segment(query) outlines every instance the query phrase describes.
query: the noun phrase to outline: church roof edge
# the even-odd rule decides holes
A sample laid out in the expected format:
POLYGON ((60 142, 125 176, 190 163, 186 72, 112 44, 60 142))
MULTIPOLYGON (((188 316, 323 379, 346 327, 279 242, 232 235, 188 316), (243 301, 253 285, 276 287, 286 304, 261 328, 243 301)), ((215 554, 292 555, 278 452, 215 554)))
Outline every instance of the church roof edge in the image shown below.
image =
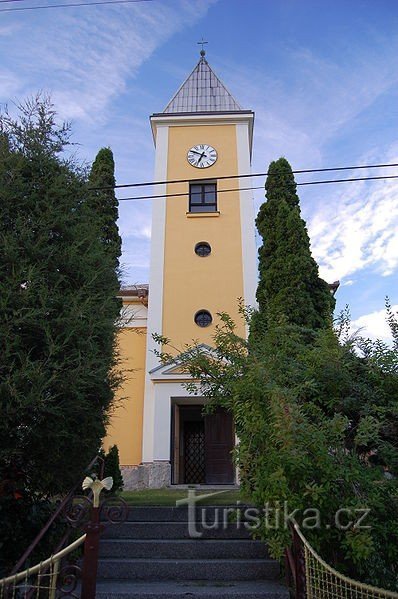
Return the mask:
POLYGON ((169 113, 162 112, 158 113, 153 113, 149 118, 164 117, 192 116, 196 115, 200 116, 213 115, 245 115, 255 115, 254 111, 250 110, 246 110, 240 109, 242 110, 235 110, 211 111, 213 110, 207 111, 177 112, 169 113))
MULTIPOLYGON (((157 372, 175 365, 176 366, 180 365, 183 361, 185 356, 191 356, 191 351, 186 351, 179 354, 172 359, 165 363, 159 365, 150 370, 148 374, 153 374, 157 372)), ((199 349, 207 353, 214 353, 214 348, 204 343, 200 343, 196 349, 199 349)))

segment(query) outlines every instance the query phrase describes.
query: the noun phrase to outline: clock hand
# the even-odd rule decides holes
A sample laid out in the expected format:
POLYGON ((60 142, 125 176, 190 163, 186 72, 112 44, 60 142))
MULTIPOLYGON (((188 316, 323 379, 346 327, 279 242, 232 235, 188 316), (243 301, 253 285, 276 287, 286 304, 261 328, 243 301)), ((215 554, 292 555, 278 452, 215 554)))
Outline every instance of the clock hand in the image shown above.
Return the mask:
POLYGON ((190 150, 190 153, 193 153, 198 154, 202 156, 203 156, 203 153, 198 152, 193 150, 190 150))
POLYGON ((198 165, 200 162, 203 158, 204 156, 205 158, 205 152, 203 152, 200 156, 199 160, 198 161, 198 165))

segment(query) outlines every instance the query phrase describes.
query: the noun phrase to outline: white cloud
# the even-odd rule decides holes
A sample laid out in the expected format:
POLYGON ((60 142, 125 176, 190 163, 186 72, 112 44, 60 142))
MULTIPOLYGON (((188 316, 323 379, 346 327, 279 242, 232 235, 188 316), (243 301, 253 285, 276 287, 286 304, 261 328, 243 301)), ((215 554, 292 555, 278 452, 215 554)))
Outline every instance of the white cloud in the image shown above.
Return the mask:
MULTIPOLYGON (((265 171, 269 161, 285 155, 294 168, 325 166, 323 159, 323 148, 346 129, 349 124, 391 87, 398 83, 398 51, 391 64, 377 50, 365 61, 363 55, 348 66, 320 59, 307 50, 294 50, 291 64, 292 76, 288 86, 285 78, 278 81, 270 78, 265 69, 227 67, 229 72, 226 78, 233 92, 244 106, 254 108, 256 112, 254 152, 254 172, 265 171)), ((300 195, 310 201, 302 201, 304 215, 307 219, 313 254, 320 265, 320 275, 328 281, 347 278, 367 267, 384 276, 392 274, 398 266, 398 181, 387 180, 372 183, 360 182, 338 186, 317 186, 311 191, 306 188, 299 188, 300 195)), ((381 149, 367 152, 358 163, 398 163, 398 145, 390 148, 388 157, 381 149)), ((376 173, 372 171, 346 172, 341 177, 397 174, 386 169, 376 173)), ((263 202, 263 192, 255 192, 256 204, 263 202)), ((320 178, 333 178, 335 173, 320 178)), ((311 175, 306 175, 305 180, 311 180, 311 175)))
POLYGON ((148 282, 149 256, 150 256, 149 243, 147 240, 142 240, 137 243, 132 243, 127 240, 124 244, 123 255, 121 261, 121 265, 124 272, 123 282, 128 284, 130 282, 136 282, 143 283, 148 282), (134 272, 134 276, 133 278, 132 272, 134 272))
POLYGON ((0 25, 0 36, 5 37, 10 36, 16 32, 17 32, 20 27, 17 23, 13 23, 13 24, 6 25, 4 24, 0 25))
POLYGON ((227 85, 243 107, 254 109, 256 113, 255 136, 255 165, 266 166, 269 162, 284 154, 296 169, 322 164, 323 149, 328 142, 344 131, 344 127, 370 106, 387 91, 398 83, 398 38, 393 41, 380 39, 367 53, 361 48, 358 54, 352 53, 343 64, 316 55, 307 48, 280 48, 281 55, 290 66, 282 70, 279 78, 270 76, 266 66, 254 67, 246 61, 239 65, 226 62, 221 63, 220 70, 227 85), (384 60, 388 49, 391 60, 384 60))
MULTIPOLYGON (((394 56, 391 62, 385 60, 385 53, 387 49, 387 40, 379 40, 380 43, 375 45, 365 53, 362 46, 357 56, 354 52, 343 62, 322 58, 305 48, 295 50, 298 79, 300 83, 299 93, 289 98, 288 112, 292 108, 295 114, 305 115, 305 120, 310 127, 311 135, 324 143, 342 129, 345 123, 349 122, 368 107, 379 97, 398 82, 398 55, 394 56)), ((397 50, 397 38, 394 43, 390 44, 397 50)))
POLYGON ((4 99, 13 98, 18 92, 22 84, 21 79, 14 73, 6 69, 0 69, 0 84, 1 94, 4 99))
MULTIPOLYGON (((176 0, 172 3, 154 2, 118 7, 101 7, 63 11, 54 16, 33 21, 20 15, 11 24, 0 27, 0 53, 7 58, 7 70, 0 71, 0 100, 36 92, 38 87, 50 91, 62 117, 86 123, 85 149, 91 134, 93 148, 109 144, 115 151, 118 181, 122 183, 152 178, 152 154, 150 134, 147 121, 131 119, 122 123, 119 116, 113 113, 113 101, 121 96, 147 59, 171 37, 204 17, 214 0, 176 0), (18 44, 13 38, 17 26, 18 44)), ((286 66, 271 76, 266 63, 256 68, 245 56, 239 64, 226 61, 212 65, 241 104, 256 111, 254 154, 254 172, 264 171, 270 160, 284 154, 295 168, 324 166, 326 145, 338 145, 339 138, 364 111, 398 82, 398 40, 379 38, 365 48, 362 44, 356 54, 352 46, 345 56, 344 64, 317 56, 308 49, 286 47, 286 40, 281 40, 280 53, 286 66)), ((330 281, 347 278, 346 286, 352 283, 354 273, 368 267, 387 277, 398 267, 398 183, 388 181, 340 186, 319 186, 319 194, 311 205, 302 202, 308 222, 314 256, 320 263, 321 276, 330 281)), ((145 201, 120 205, 120 226, 124 241, 124 261, 140 268, 149 261, 150 210, 145 201)), ((373 162, 394 160, 398 155, 397 146, 387 159, 381 147, 365 158, 373 162)), ((143 110, 147 103, 143 89, 131 100, 143 110)), ((164 67, 175 73, 180 67, 172 62, 164 67)), ((264 194, 260 190, 255 195, 258 204, 264 194)), ((131 115, 138 114, 132 104, 131 115)), ((256 178, 253 184, 262 185, 256 178)), ((189 73, 181 73, 181 80, 189 73)))
MULTIPOLYGON (((124 92, 127 80, 135 76, 141 66, 155 50, 181 29, 192 24, 204 16, 214 0, 204 0, 200 2, 190 2, 180 0, 172 5, 159 2, 139 3, 126 6, 73 9, 59 13, 58 19, 44 18, 36 22, 34 27, 27 19, 16 44, 15 39, 9 40, 13 47, 7 47, 7 41, 3 40, 5 55, 10 56, 13 69, 24 82, 17 91, 24 95, 36 91, 38 82, 43 89, 50 91, 61 117, 67 119, 80 119, 93 123, 102 123, 111 115, 107 113, 111 100, 124 92)), ((2 89, 1 96, 6 94, 2 89)))
MULTIPOLYGON (((398 266, 398 182, 393 179, 374 182, 364 182, 353 185, 348 184, 341 188, 334 190, 332 202, 326 204, 318 210, 310 220, 309 225, 313 253, 320 265, 320 274, 327 280, 342 279, 366 268, 383 276, 391 275, 398 266)), ((391 152, 386 162, 397 162, 398 154, 391 152)), ((364 171, 361 176, 367 176, 364 171)))
MULTIPOLYGON (((352 332, 359 331, 359 334, 364 337, 369 337, 373 339, 380 339, 386 342, 392 342, 392 337, 390 329, 386 320, 386 312, 384 308, 383 310, 375 311, 371 313, 363 315, 351 323, 351 328, 352 332)), ((395 314, 398 310, 398 304, 392 306, 392 310, 395 314)))
MULTIPOLYGON (((290 49, 289 79, 283 71, 279 79, 272 78, 264 67, 254 68, 246 64, 241 66, 226 64, 222 67, 228 86, 243 106, 253 108, 256 113, 253 172, 264 172, 270 161, 285 155, 294 168, 325 166, 324 152, 327 145, 338 142, 340 135, 346 135, 352 122, 389 90, 398 84, 398 39, 388 41, 396 50, 391 62, 385 60, 387 40, 380 38, 365 53, 362 46, 357 55, 353 49, 344 64, 320 58, 307 49, 290 49)), ((303 213, 307 221, 314 256, 319 263, 321 276, 329 281, 348 278, 352 281, 353 274, 367 267, 386 277, 398 268, 398 181, 343 184, 339 186, 317 186, 311 189, 305 187, 299 188, 302 199, 303 213)), ((362 157, 363 163, 398 162, 398 145, 390 148, 388 157, 383 147, 369 150, 362 157)), ((383 174, 383 170, 376 172, 344 173, 343 177, 383 174)), ((255 196, 257 206, 265 199, 262 191, 256 191, 255 196)), ((397 174, 393 171, 385 169, 385 174, 397 174)), ((285 60, 289 53, 283 49, 285 60)), ((311 180, 311 175, 306 175, 305 180, 311 180)), ((256 185, 262 184, 256 179, 256 185)))
MULTIPOLYGON (((153 2, 116 6, 88 7, 59 11, 56 16, 51 11, 39 13, 34 21, 23 14, 16 17, 10 15, 10 26, 0 27, 0 54, 7 57, 7 70, 0 71, 0 100, 33 95, 40 89, 50 93, 60 119, 73 120, 73 130, 80 128, 80 139, 85 142, 83 147, 72 148, 81 158, 93 158, 99 147, 109 145, 114 151, 118 183, 125 183, 140 179, 151 180, 153 175, 153 147, 148 121, 137 117, 154 98, 149 98, 145 89, 137 89, 133 82, 146 60, 175 34, 199 21, 216 0, 175 0, 171 3, 153 2), (115 113, 114 104, 126 90, 128 85, 131 96, 128 112, 115 113)), ((150 205, 146 202, 121 202, 119 209, 119 226, 123 241, 122 261, 126 282, 138 276, 141 282, 148 279, 149 257, 149 242, 151 231, 150 205)), ((118 191, 118 195, 146 195, 149 189, 138 193, 127 189, 118 191)))
POLYGON ((119 222, 120 233, 126 243, 134 239, 150 239, 151 235, 151 213, 150 206, 146 200, 138 202, 119 202, 119 213, 125 217, 119 222), (130 204, 127 206, 124 204, 130 204))

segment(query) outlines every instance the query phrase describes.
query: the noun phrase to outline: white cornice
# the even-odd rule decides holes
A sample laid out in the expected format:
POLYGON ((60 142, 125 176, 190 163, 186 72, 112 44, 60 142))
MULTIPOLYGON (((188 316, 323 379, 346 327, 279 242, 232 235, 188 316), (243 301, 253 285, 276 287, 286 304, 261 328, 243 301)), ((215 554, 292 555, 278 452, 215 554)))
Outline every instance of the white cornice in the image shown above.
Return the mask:
POLYGON ((250 155, 252 150, 252 146, 254 119, 255 114, 251 111, 241 111, 243 112, 219 113, 209 113, 197 114, 193 113, 169 114, 153 114, 150 118, 151 127, 155 146, 156 146, 157 129, 160 127, 181 126, 209 125, 222 124, 230 124, 247 123, 249 132, 250 155))

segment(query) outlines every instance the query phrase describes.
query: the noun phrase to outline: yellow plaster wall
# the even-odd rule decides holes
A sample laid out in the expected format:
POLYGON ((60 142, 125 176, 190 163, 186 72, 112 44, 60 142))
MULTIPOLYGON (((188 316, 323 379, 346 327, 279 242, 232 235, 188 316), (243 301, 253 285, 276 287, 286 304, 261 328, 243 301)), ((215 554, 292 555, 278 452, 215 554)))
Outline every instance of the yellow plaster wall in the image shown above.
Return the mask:
POLYGON ((106 437, 103 442, 105 451, 114 444, 118 446, 121 465, 138 465, 142 460, 142 439, 145 372, 146 341, 147 337, 145 328, 123 328, 119 334, 118 343, 122 363, 121 367, 124 371, 125 381, 117 396, 121 400, 111 418, 106 437))
MULTIPOLYGON (((239 322, 237 300, 243 296, 243 283, 239 192, 217 193, 219 216, 188 216, 188 197, 167 198, 164 270, 163 333, 179 348, 195 339, 202 343, 211 344, 215 326, 219 320, 216 316, 217 312, 226 311, 239 322), (213 316, 213 323, 204 329, 194 324, 194 314, 201 309, 208 309, 213 316), (196 255, 194 251, 195 243, 206 240, 212 247, 211 255, 203 258, 196 255)), ((169 130, 168 166, 167 179, 180 179, 209 178, 238 173, 236 138, 236 128, 234 124, 219 124, 217 125, 172 126, 169 130), (192 167, 187 161, 186 156, 188 149, 199 143, 211 144, 218 151, 218 159, 214 166, 202 170, 192 167)), ((189 183, 168 185, 167 193, 185 193, 189 191, 189 183)), ((219 180, 217 190, 237 188, 237 180, 219 180)), ((243 322, 238 333, 244 335, 243 322)))

